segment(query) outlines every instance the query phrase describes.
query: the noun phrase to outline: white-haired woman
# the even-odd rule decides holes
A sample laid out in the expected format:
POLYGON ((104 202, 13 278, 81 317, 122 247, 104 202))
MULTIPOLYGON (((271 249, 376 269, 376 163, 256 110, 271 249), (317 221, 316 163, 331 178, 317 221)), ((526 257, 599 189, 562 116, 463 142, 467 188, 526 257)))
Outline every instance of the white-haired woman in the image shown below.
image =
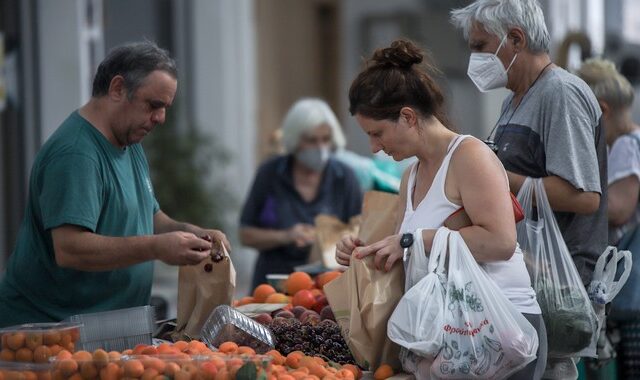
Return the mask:
MULTIPOLYGON (((632 120, 631 113, 634 97, 634 90, 628 80, 617 71, 613 62, 601 59, 590 59, 583 64, 577 73, 592 89, 600 104, 603 114, 602 121, 606 136, 607 144, 610 148, 608 158, 608 191, 609 243, 617 246, 627 231, 631 234, 640 221, 640 206, 639 202, 640 186, 640 127, 632 120)), ((640 373, 640 352, 636 349, 640 344, 640 317, 630 315, 616 315, 614 310, 615 318, 621 321, 620 326, 621 333, 619 371, 623 378, 637 378, 640 373)), ((637 289, 639 279, 631 276, 624 290, 628 292, 637 289)), ((631 247, 625 247, 635 251, 631 247)))
MULTIPOLYGON (((596 260, 607 246, 606 179, 606 145, 603 129, 600 124, 601 112, 597 100, 586 83, 576 76, 553 64, 548 53, 550 38, 539 3, 535 0, 477 0, 469 5, 451 12, 452 23, 462 30, 471 50, 468 74, 475 85, 483 92, 504 86, 513 92, 504 101, 491 143, 508 173, 510 188, 516 194, 527 177, 542 178, 547 195, 570 253, 584 283, 590 283, 596 260)), ((577 379, 576 365, 570 360, 551 358, 553 349, 550 339, 549 344, 550 356, 544 378, 577 379)), ((554 340, 566 338, 553 335, 554 340)))
POLYGON ((259 168, 241 215, 240 239, 243 244, 258 250, 259 254, 253 277, 253 287, 266 282, 266 274, 275 273, 287 274, 292 272, 294 267, 307 263, 311 246, 315 239, 314 218, 319 214, 333 215, 346 222, 361 211, 362 196, 358 181, 350 168, 334 159, 331 154, 338 148, 345 148, 345 139, 335 115, 325 101, 318 99, 308 98, 297 101, 287 113, 282 126, 282 140, 286 153, 269 159, 259 168))

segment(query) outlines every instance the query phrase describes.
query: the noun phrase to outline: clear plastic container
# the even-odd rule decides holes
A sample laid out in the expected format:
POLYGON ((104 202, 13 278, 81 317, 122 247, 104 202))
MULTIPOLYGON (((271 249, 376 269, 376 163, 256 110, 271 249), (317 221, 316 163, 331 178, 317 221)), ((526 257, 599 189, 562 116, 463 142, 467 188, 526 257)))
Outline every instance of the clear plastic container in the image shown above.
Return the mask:
POLYGON ((220 305, 214 309, 205 323, 201 331, 201 339, 211 347, 217 347, 225 341, 232 341, 239 345, 248 346, 254 349, 256 353, 262 354, 274 348, 275 344, 275 338, 268 328, 229 306, 225 305, 220 305))
POLYGON ((34 363, 12 362, 6 362, 0 361, 0 378, 7 380, 51 380, 51 364, 47 363, 34 363))
POLYGON ((138 344, 152 345, 152 337, 155 327, 155 320, 153 306, 144 306, 103 312, 75 315, 66 319, 73 322, 82 323, 81 336, 77 349, 89 351, 93 351, 99 348, 109 351, 122 351, 134 347, 138 344))
POLYGON ((81 323, 34 323, 8 327, 0 329, 0 360, 7 361, 46 363, 50 357, 55 355, 63 349, 73 352, 77 349, 77 344, 80 338, 81 323))
MULTIPOLYGON (((51 362, 51 372, 52 378, 61 380, 82 378, 87 379, 96 378, 113 380, 128 379, 152 379, 162 376, 166 379, 192 380, 213 379, 218 375, 223 378, 236 378, 238 371, 247 366, 243 371, 253 371, 257 375, 268 372, 271 357, 263 355, 244 356, 220 354, 209 356, 167 355, 124 355, 116 359, 96 360, 95 354, 92 360, 56 359, 51 362), (222 376, 222 371, 227 372, 227 376, 222 376)), ((258 375, 243 378, 260 378, 258 375)))

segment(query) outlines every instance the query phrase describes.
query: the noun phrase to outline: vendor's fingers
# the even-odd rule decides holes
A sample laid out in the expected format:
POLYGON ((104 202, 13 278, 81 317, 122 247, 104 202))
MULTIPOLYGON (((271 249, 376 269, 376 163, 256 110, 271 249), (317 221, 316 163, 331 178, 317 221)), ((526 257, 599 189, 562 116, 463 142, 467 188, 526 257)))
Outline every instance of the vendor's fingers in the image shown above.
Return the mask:
POLYGON ((186 265, 194 265, 199 264, 203 260, 210 256, 210 249, 208 249, 203 251, 197 250, 190 250, 187 254, 183 255, 183 259, 184 259, 186 265))
POLYGON ((354 244, 354 248, 356 246, 363 246, 366 244, 363 241, 356 237, 352 239, 352 243, 354 244))
POLYGON ((224 233, 218 230, 209 230, 210 235, 211 234, 214 241, 217 241, 222 243, 228 252, 232 251, 231 250, 231 245, 229 241, 224 233))

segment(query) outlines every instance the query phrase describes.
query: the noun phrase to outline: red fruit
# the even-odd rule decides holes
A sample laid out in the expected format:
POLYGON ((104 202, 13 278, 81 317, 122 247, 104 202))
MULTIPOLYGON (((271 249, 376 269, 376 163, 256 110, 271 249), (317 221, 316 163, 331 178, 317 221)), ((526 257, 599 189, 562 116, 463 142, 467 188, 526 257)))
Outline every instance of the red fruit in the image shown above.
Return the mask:
POLYGON ((302 306, 308 309, 312 308, 316 302, 316 300, 313 294, 310 290, 300 290, 293 296, 292 303, 295 306, 302 306))
POLYGON ((323 309, 324 307, 328 305, 328 301, 326 297, 327 296, 321 295, 316 298, 316 302, 312 308, 312 309, 318 313, 320 313, 323 309))
POLYGON ((320 322, 321 320, 320 315, 314 311, 312 310, 308 310, 302 314, 299 319, 301 323, 306 323, 314 325, 320 322))
POLYGON ((261 313, 252 318, 257 322, 264 325, 268 325, 271 323, 272 319, 271 315, 267 313, 261 313))
POLYGON ((281 310, 273 317, 275 318, 279 318, 277 317, 289 319, 291 318, 295 318, 295 315, 289 311, 285 310, 281 310))
POLYGON ((321 320, 329 319, 330 320, 335 321, 335 317, 330 306, 326 305, 321 311, 320 314, 321 320))
POLYGON ((298 318, 307 310, 305 307, 301 306, 294 306, 292 310, 292 311, 296 318, 298 318))

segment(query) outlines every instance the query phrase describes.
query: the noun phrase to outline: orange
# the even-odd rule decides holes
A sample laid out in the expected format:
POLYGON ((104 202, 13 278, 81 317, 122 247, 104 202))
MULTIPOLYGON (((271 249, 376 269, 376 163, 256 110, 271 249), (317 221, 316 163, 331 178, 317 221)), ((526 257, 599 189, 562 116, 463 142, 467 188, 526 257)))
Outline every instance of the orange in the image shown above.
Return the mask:
POLYGON ((265 303, 288 303, 289 301, 288 297, 284 294, 280 293, 275 293, 270 295, 266 298, 265 303))
POLYGON ((317 281, 316 279, 317 284, 320 289, 323 289, 324 285, 333 280, 341 275, 341 272, 337 271, 330 271, 321 274, 317 276, 317 281))
POLYGON ((20 332, 16 332, 11 334, 6 338, 8 348, 12 349, 13 350, 17 350, 25 345, 25 334, 20 332))
POLYGON ((157 375, 158 377, 159 373, 155 368, 146 368, 144 371, 142 377, 141 375, 141 380, 153 380, 157 375))
POLYGON ((287 355, 285 360, 285 364, 289 367, 296 369, 300 366, 300 362, 303 357, 304 357, 304 353, 300 351, 293 351, 287 355))
POLYGON ((144 372, 144 367, 142 363, 138 360, 134 359, 130 360, 128 360, 124 362, 123 367, 124 371, 124 375, 127 377, 131 377, 136 378, 141 377, 144 372))
POLYGON ((108 364, 109 360, 109 354, 105 351, 101 349, 98 349, 93 352, 92 357, 93 362, 99 370, 100 369, 104 367, 108 364))
POLYGON ((300 290, 293 296, 292 303, 295 306, 302 306, 310 310, 316 302, 316 300, 313 294, 310 290, 300 290))
POLYGON ((78 369, 78 364, 75 360, 71 359, 65 359, 58 361, 56 367, 65 378, 70 376, 75 373, 78 369))
POLYGON ((117 380, 119 376, 119 370, 120 370, 119 366, 115 363, 108 363, 105 367, 100 370, 100 379, 103 380, 117 380))
POLYGON ((394 375, 394 372, 392 368, 387 364, 381 364, 376 370, 374 373, 374 379, 377 380, 381 380, 386 379, 394 375))
POLYGON ((70 359, 72 358, 72 354, 68 351, 63 349, 64 350, 59 351, 56 357, 57 360, 70 359))
POLYGON ((98 370, 94 364, 94 363, 89 361, 85 361, 80 364, 80 374, 84 380, 90 380, 96 378, 99 374, 98 370))
POLYGON ((87 351, 79 351, 72 354, 72 358, 80 362, 87 362, 92 361, 93 356, 92 355, 92 354, 87 351))
POLYGON ((56 356, 59 352, 63 350, 63 349, 60 345, 56 344, 52 344, 54 345, 49 346, 51 353, 52 356, 56 356))
POLYGON ((226 353, 234 353, 238 350, 238 346, 235 342, 227 341, 228 342, 223 342, 218 348, 219 351, 226 353))
POLYGON ((341 369, 345 369, 350 371, 353 373, 354 377, 356 380, 361 378, 362 376, 362 371, 358 366, 351 364, 344 364, 341 369))
POLYGON ((274 349, 267 352, 264 354, 270 356, 272 359, 272 363, 277 365, 281 365, 285 364, 285 357, 278 351, 274 349))
POLYGON ((173 346, 175 348, 179 351, 181 352, 185 351, 188 347, 188 342, 184 341, 181 340, 174 343, 173 346))
POLYGON ((179 365, 173 362, 167 362, 164 370, 164 374, 170 378, 174 378, 176 373, 180 370, 180 369, 179 365))
POLYGON ((198 354, 203 352, 207 350, 209 348, 202 342, 197 340, 193 340, 188 343, 188 348, 198 354))
POLYGON ((39 363, 46 363, 48 360, 51 355, 52 357, 51 349, 46 346, 43 345, 36 347, 33 353, 33 358, 34 362, 39 363))
POLYGON ((245 296, 247 297, 242 297, 241 299, 236 301, 236 306, 240 306, 256 302, 252 296, 245 296))
POLYGON ((112 351, 108 352, 109 361, 119 361, 121 357, 121 356, 120 352, 116 351, 112 351))
POLYGON ((200 365, 201 371, 202 376, 203 375, 204 379, 211 380, 209 379, 214 379, 218 371, 218 368, 215 363, 209 361, 204 363, 200 365))
POLYGON ((35 348, 42 345, 43 343, 43 337, 42 333, 36 332, 30 332, 26 335, 25 339, 25 343, 26 347, 32 350, 35 350, 35 348))
POLYGON ((256 354, 255 350, 253 348, 246 346, 240 346, 237 351, 236 353, 240 355, 244 354, 250 356, 252 356, 256 354))
POLYGON ((28 348, 24 347, 19 349, 16 352, 16 361, 23 362, 32 362, 33 360, 33 351, 28 348))
POLYGON ((285 286, 286 290, 289 295, 295 295, 298 291, 311 289, 313 286, 313 280, 310 275, 304 272, 292 272, 289 276, 285 282, 285 286))
POLYGON ((5 361, 15 361, 15 352, 9 349, 5 349, 7 348, 1 350, 0 353, 0 360, 5 361))
POLYGON ((264 303, 268 296, 272 294, 277 293, 276 292, 275 288, 268 284, 262 284, 257 286, 254 290, 253 294, 254 302, 259 303, 264 303))
POLYGON ((54 331, 45 332, 43 335, 43 340, 44 344, 49 346, 57 344, 61 343, 60 342, 62 337, 60 332, 58 331, 52 330, 54 331))

